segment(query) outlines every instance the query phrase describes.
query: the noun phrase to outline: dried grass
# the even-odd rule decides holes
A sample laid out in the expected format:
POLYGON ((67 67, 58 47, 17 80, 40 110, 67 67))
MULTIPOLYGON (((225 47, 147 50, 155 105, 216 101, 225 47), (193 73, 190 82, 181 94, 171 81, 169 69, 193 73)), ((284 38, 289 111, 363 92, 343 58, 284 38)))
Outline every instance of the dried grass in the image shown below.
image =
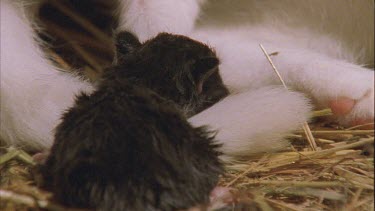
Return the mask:
MULTIPOLYGON (((323 121, 317 121, 309 126, 319 151, 312 151, 303 130, 290 135, 291 147, 283 152, 261 155, 257 157, 247 158, 227 166, 228 172, 221 178, 220 185, 234 188, 237 195, 235 203, 252 203, 260 210, 374 210, 374 160, 373 156, 374 140, 374 130, 360 130, 367 125, 350 128, 343 128, 334 124, 328 124, 323 121)), ((0 156, 0 210, 38 210, 42 208, 48 210, 69 210, 64 207, 50 201, 51 194, 36 187, 36 179, 32 172, 34 161, 26 152, 12 148, 2 148, 0 156)), ((54 5, 83 27, 87 33, 76 31, 62 35, 62 28, 56 24, 44 22, 52 36, 59 36, 65 42, 65 46, 74 52, 73 56, 82 60, 81 65, 73 64, 68 61, 66 55, 55 49, 49 49, 48 53, 58 66, 67 69, 79 69, 87 76, 94 80, 107 64, 111 63, 110 59, 113 54, 113 43, 97 29, 93 29, 94 25, 88 24, 71 9, 65 5, 54 5), (100 45, 90 45, 90 43, 100 43, 100 45), (78 46, 82 51, 77 50, 78 46)), ((315 111, 313 116, 320 118, 331 114, 330 110, 315 111)))
MULTIPOLYGON (((323 142, 316 141, 321 150, 313 152, 303 136, 297 135, 291 136, 292 146, 289 150, 283 152, 266 154, 226 166, 228 170, 218 185, 234 188, 237 193, 236 203, 253 203, 261 210, 374 210, 374 164, 373 153, 374 136, 366 134, 355 134, 355 135, 334 140, 327 140, 323 142)), ((11 148, 0 157, 0 170, 1 174, 0 187, 0 210, 36 210, 41 207, 50 210, 67 210, 66 208, 49 201, 51 194, 41 190, 35 186, 36 179, 33 175, 32 170, 34 164, 29 155, 24 152, 11 148)), ((312 131, 314 134, 314 128, 320 128, 320 122, 312 125, 312 131)), ((319 134, 315 135, 316 140, 323 139, 319 134)), ((335 130, 339 134, 347 130, 335 130)), ((332 128, 327 128, 333 133, 332 128)))

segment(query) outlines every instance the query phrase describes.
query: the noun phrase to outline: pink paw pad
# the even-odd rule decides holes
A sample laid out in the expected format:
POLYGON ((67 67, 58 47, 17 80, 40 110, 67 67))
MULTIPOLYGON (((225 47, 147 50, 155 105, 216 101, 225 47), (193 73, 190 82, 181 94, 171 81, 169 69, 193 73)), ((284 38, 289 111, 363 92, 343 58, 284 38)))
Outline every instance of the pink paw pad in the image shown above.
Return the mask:
MULTIPOLYGON (((356 100, 350 98, 344 97, 338 97, 337 99, 329 101, 328 104, 328 105, 331 109, 334 115, 339 116, 344 116, 350 113, 354 107, 356 103, 356 100)), ((369 123, 373 123, 375 121, 372 119, 354 119, 354 120, 350 122, 350 124, 351 126, 362 125, 369 123)), ((360 128, 362 129, 373 129, 374 127, 375 126, 370 124, 363 127, 360 128)))
POLYGON ((340 97, 336 99, 329 101, 329 103, 328 104, 332 111, 334 115, 341 116, 345 115, 351 112, 356 103, 356 101, 352 99, 345 97, 340 97))

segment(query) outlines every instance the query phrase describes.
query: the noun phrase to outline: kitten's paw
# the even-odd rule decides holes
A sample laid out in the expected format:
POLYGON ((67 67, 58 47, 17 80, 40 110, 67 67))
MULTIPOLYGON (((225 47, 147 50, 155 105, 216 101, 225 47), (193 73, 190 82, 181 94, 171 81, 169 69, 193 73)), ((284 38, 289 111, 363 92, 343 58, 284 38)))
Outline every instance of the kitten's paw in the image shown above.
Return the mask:
POLYGON ((33 155, 32 157, 35 162, 39 164, 44 164, 46 161, 50 153, 50 151, 49 150, 45 150, 47 151, 40 152, 33 155))

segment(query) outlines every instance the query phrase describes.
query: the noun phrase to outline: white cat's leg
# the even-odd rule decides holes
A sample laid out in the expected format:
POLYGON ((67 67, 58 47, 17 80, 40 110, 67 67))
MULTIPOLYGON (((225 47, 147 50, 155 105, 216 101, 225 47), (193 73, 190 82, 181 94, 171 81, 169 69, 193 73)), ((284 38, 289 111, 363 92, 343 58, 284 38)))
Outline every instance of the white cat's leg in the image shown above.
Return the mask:
POLYGON ((222 146, 222 150, 225 154, 224 158, 239 156, 248 156, 257 153, 274 151, 282 149, 288 145, 287 141, 283 139, 284 136, 301 127, 303 122, 307 121, 311 107, 308 100, 300 93, 289 91, 279 86, 271 86, 229 96, 213 106, 189 119, 194 126, 208 125, 212 129, 217 130, 216 138, 222 146))
MULTIPOLYGON (((285 50, 283 54, 281 49, 280 55, 274 58, 275 64, 284 69, 284 73, 287 81, 290 85, 311 95, 320 107, 331 107, 337 114, 337 118, 343 125, 350 125, 359 122, 373 121, 374 117, 374 71, 347 62, 329 58, 315 53, 291 50, 285 50), (340 111, 342 106, 346 105, 339 106, 339 111, 336 104, 345 103, 345 98, 353 102, 353 107, 344 108, 348 111, 340 111)), ((269 48, 272 49, 271 45, 269 48)))
POLYGON ((203 0, 185 0, 181 1, 171 0, 119 0, 120 6, 120 20, 119 24, 121 30, 128 30, 136 34, 141 41, 151 38, 161 32, 167 32, 186 35, 188 33, 193 29, 195 21, 199 13, 199 7, 203 0))
POLYGON ((58 123, 61 113, 73 104, 74 97, 78 92, 92 90, 92 87, 87 83, 75 78, 69 74, 58 71, 44 56, 34 39, 34 33, 21 10, 14 5, 12 1, 1 0, 1 55, 0 108, 0 139, 7 144, 12 145, 22 146, 28 149, 44 149, 52 145, 53 139, 52 134, 52 130, 58 123))
MULTIPOLYGON (((341 123, 346 124, 355 121, 359 119, 370 120, 374 118, 374 72, 361 66, 352 64, 348 62, 330 57, 323 53, 317 53, 304 46, 302 41, 293 41, 282 36, 281 33, 275 33, 271 31, 259 35, 260 29, 252 31, 237 31, 203 30, 200 32, 196 32, 193 36, 200 40, 209 42, 216 50, 221 60, 220 70, 225 84, 229 87, 232 92, 242 92, 245 90, 272 84, 281 84, 259 46, 261 42, 269 53, 275 53, 272 59, 280 73, 289 87, 302 91, 308 94, 312 97, 319 107, 328 107, 332 105, 332 101, 345 97, 354 101, 354 106, 346 115, 342 115, 338 117, 341 123), (267 36, 267 40, 262 38, 267 36), (275 40, 271 43, 269 40, 275 40), (301 45, 306 48, 300 48, 301 45)), ((330 44, 329 40, 318 39, 322 42, 330 44)))
POLYGON ((348 125, 358 121, 373 121, 374 117, 374 71, 343 61, 331 58, 324 55, 303 50, 277 48, 272 45, 268 45, 269 52, 279 52, 278 56, 274 56, 273 60, 288 84, 296 89, 301 90, 311 95, 318 105, 322 107, 331 107, 335 111, 338 109, 331 103, 334 102, 340 104, 340 101, 345 103, 342 98, 353 100, 353 108, 348 108, 347 112, 337 111, 337 118, 343 125, 348 125))

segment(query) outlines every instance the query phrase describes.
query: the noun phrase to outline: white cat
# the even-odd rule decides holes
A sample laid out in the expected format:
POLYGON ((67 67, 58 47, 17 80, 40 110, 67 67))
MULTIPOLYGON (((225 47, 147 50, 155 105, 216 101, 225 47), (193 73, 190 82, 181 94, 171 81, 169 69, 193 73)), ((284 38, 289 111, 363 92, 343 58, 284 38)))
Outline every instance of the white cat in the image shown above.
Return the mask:
MULTIPOLYGON (((221 60, 220 72, 226 85, 230 88, 232 95, 189 120, 194 126, 207 125, 218 131, 217 138, 223 145, 222 149, 228 160, 237 156, 282 149, 289 143, 282 138, 287 134, 299 128, 303 122, 307 121, 312 107, 305 96, 309 96, 317 108, 331 107, 337 114, 337 120, 344 124, 374 120, 374 72, 360 65, 374 66, 374 2, 370 0, 349 0, 344 3, 340 0, 285 0, 281 1, 269 0, 208 1, 198 0, 120 0, 120 28, 132 31, 143 41, 163 31, 187 35, 211 45, 216 51, 221 60), (288 91, 281 87, 278 79, 258 45, 263 44, 269 53, 278 52, 272 59, 289 87, 297 91, 288 91), (339 110, 345 106, 344 112, 339 110)), ((0 137, 5 143, 25 147, 29 149, 43 150, 49 148, 53 141, 53 128, 58 124, 61 113, 72 105, 75 93, 92 91, 93 86, 75 76, 57 70, 43 55, 35 42, 30 22, 26 19, 21 6, 16 6, 9 0, 1 0, 1 111, 0 137)))

